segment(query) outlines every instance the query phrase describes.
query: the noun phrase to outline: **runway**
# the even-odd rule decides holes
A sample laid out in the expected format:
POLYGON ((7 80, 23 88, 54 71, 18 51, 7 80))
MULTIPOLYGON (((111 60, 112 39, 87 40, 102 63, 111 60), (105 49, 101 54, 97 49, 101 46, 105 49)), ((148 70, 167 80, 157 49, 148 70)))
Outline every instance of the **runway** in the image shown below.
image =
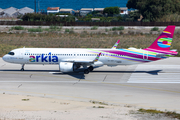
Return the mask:
POLYGON ((25 65, 25 71, 20 71, 21 65, 15 64, 6 63, 0 57, 0 94, 4 93, 9 94, 28 95, 42 97, 54 98, 67 100, 82 101, 87 101, 93 100, 106 102, 110 104, 124 105, 128 105, 139 108, 153 108, 163 110, 167 110, 180 112, 180 62, 180 58, 176 57, 168 58, 168 59, 150 63, 128 66, 124 66, 110 67, 104 66, 96 69, 92 72, 86 75, 83 74, 83 72, 75 73, 64 74, 59 71, 59 65, 25 65))

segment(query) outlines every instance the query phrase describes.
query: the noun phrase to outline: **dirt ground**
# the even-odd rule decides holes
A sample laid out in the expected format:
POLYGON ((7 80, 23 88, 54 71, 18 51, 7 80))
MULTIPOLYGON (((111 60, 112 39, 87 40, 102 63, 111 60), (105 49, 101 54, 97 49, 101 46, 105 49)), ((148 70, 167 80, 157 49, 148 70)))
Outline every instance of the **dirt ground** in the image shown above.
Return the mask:
POLYGON ((168 118, 162 115, 155 115, 138 113, 136 107, 134 107, 126 105, 114 105, 95 103, 92 101, 86 102, 76 101, 62 100, 53 98, 39 97, 30 96, 14 95, 0 94, 0 120, 102 120, 100 119, 107 120, 176 120, 174 119, 168 118))
POLYGON ((93 120, 102 119, 112 119, 112 120, 116 119, 120 119, 124 120, 125 119, 130 120, 134 120, 134 116, 129 114, 130 109, 131 110, 136 110, 135 108, 121 107, 123 106, 108 105, 94 104, 90 102, 86 102, 72 101, 62 100, 51 98, 39 97, 27 96, 15 95, 11 95, 1 94, 0 96, 1 100, 0 105, 0 119, 12 120, 23 119, 27 120, 32 119, 53 120, 55 119, 60 120, 58 119, 67 120, 80 120, 95 119, 93 120))

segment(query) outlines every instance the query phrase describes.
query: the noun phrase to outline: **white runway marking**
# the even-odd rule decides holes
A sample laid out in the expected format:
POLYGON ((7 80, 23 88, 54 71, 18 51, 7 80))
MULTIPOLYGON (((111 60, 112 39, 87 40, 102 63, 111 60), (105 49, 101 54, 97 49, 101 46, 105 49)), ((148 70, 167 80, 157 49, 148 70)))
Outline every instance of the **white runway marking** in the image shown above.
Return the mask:
POLYGON ((62 73, 60 72, 48 72, 51 74, 62 73))
POLYGON ((136 82, 132 81, 128 81, 127 83, 166 83, 171 84, 175 83, 180 84, 180 82, 152 82, 148 81, 150 82, 146 81, 145 82, 139 81, 134 81, 136 82))
MULTIPOLYGON (((68 82, 66 83, 71 82, 73 83, 77 81, 0 81, 0 83, 20 83, 18 82, 25 83, 55 83, 68 82)), ((83 80, 83 82, 84 82, 84 81, 83 80)))
MULTIPOLYGON (((0 83, 73 83, 78 81, 0 81, 0 83)), ((180 84, 180 82, 166 82, 162 81, 162 82, 157 81, 159 82, 145 81, 129 81, 126 83, 173 83, 171 84, 175 83, 180 84)), ((118 82, 91 82, 85 81, 81 81, 77 84, 82 83, 87 83, 92 84, 96 83, 103 84, 103 83, 108 84, 121 84, 118 82)))

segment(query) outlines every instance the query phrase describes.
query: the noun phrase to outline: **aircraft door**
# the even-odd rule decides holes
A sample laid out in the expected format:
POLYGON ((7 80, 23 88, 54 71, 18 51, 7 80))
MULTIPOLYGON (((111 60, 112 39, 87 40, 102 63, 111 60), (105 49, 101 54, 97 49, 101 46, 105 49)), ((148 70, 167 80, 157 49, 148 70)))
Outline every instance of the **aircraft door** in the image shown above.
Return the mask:
POLYGON ((109 60, 110 58, 110 54, 108 53, 106 53, 106 59, 109 60))
POLYGON ((147 52, 143 52, 143 60, 148 60, 148 50, 147 52))
POLYGON ((23 59, 23 52, 25 51, 21 50, 19 52, 19 59, 23 59))

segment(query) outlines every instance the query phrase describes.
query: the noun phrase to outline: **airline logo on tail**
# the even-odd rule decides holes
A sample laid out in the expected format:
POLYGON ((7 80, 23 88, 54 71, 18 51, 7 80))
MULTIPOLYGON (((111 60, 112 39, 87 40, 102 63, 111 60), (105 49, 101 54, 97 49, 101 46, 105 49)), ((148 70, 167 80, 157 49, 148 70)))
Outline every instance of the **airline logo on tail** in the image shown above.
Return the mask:
POLYGON ((158 42, 158 46, 162 48, 167 48, 171 46, 172 38, 173 37, 169 31, 163 31, 163 33, 159 36, 161 37, 163 37, 159 39, 158 42))
POLYGON ((162 48, 167 48, 171 46, 172 38, 160 38, 158 41, 158 46, 162 48))

